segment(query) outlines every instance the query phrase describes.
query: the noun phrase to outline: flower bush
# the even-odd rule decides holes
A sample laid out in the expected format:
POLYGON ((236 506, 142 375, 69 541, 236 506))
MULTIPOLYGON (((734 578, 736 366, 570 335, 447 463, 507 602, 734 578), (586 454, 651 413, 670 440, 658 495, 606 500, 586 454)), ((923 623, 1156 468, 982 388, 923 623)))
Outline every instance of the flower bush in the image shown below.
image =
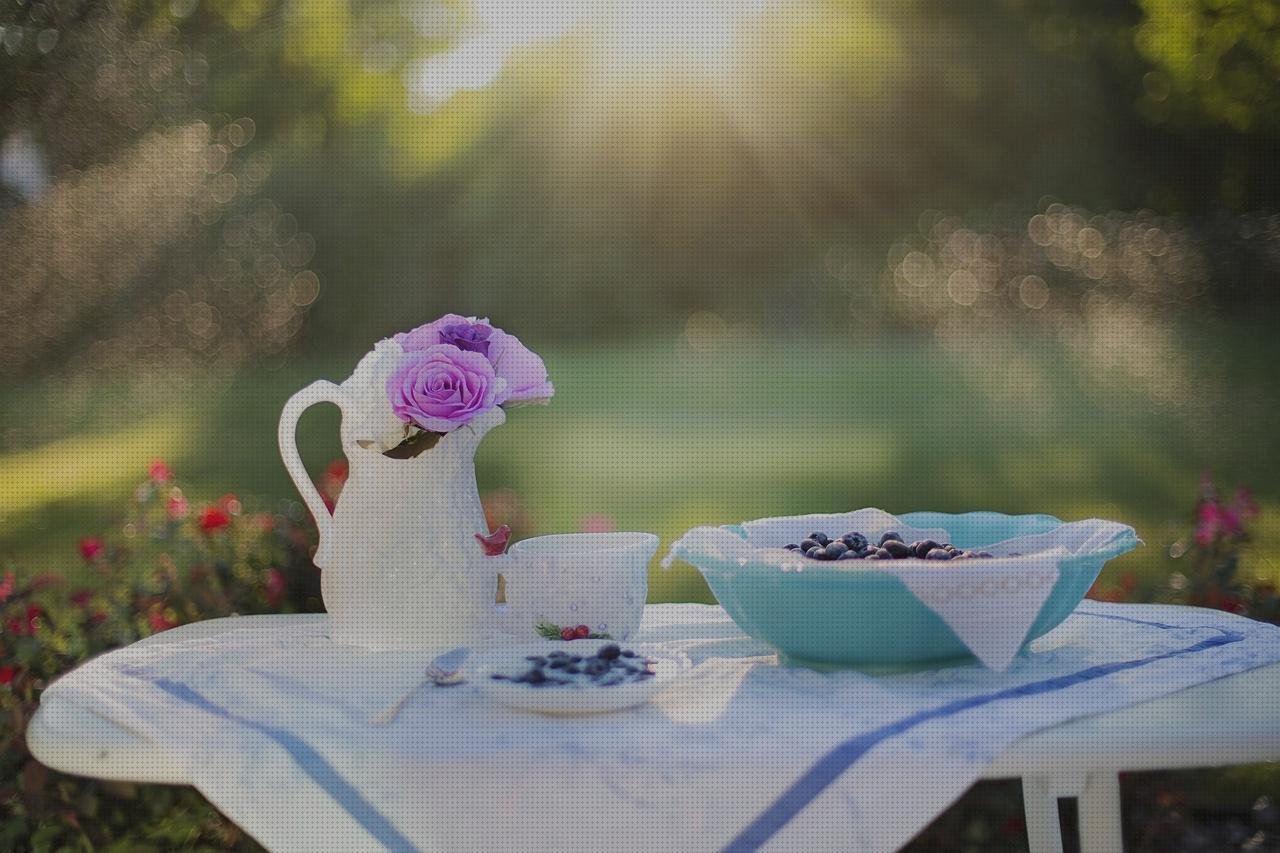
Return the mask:
MULTIPOLYGON (((314 530, 297 522, 303 513, 291 504, 281 513, 249 512, 233 494, 194 510, 164 463, 155 463, 138 489, 120 526, 112 534, 87 537, 79 541, 79 553, 100 583, 79 587, 47 572, 21 581, 9 570, 0 579, 0 848, 4 850, 84 850, 257 849, 256 845, 191 789, 125 784, 79 778, 52 771, 31 757, 23 736, 45 685, 87 658, 184 623, 235 614, 320 611, 319 573, 309 559, 315 544, 314 530)), ((335 494, 342 471, 332 465, 320 486, 335 494)))
POLYGON ((1168 547, 1168 554, 1181 566, 1163 581, 1142 580, 1132 573, 1122 574, 1114 584, 1099 582, 1090 592, 1090 597, 1106 601, 1150 601, 1206 607, 1228 611, 1275 624, 1280 624, 1280 592, 1274 582, 1243 574, 1243 550, 1250 540, 1249 524, 1258 516, 1259 508, 1247 487, 1238 487, 1228 496, 1221 492, 1207 474, 1202 480, 1188 532, 1168 547))

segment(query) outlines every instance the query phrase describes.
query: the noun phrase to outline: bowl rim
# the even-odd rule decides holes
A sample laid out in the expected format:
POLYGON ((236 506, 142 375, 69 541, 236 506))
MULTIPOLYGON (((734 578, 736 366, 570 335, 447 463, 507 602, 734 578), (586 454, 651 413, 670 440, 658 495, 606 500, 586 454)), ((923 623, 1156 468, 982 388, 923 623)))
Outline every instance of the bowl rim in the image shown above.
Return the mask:
POLYGON ((653 533, 637 531, 619 531, 615 532, 583 532, 557 533, 531 537, 517 541, 510 546, 508 553, 547 557, 565 553, 580 553, 583 549, 595 554, 608 554, 647 549, 655 553, 660 542, 660 537, 653 533))
MULTIPOLYGON (((861 509, 845 513, 816 513, 762 518, 710 528, 726 532, 735 538, 738 548, 744 546, 749 558, 741 551, 733 558, 694 561, 682 538, 671 545, 672 556, 692 565, 702 573, 751 570, 780 571, 783 575, 812 576, 820 574, 845 577, 870 576, 892 577, 900 570, 945 572, 953 569, 946 561, 896 560, 886 564, 874 560, 822 561, 810 559, 777 546, 763 546, 750 543, 747 525, 762 521, 797 521, 853 514, 861 509)), ((1098 518, 1090 518, 1067 522, 1055 516, 1041 513, 1010 514, 980 510, 961 513, 950 513, 921 510, 892 516, 903 525, 919 529, 944 527, 959 520, 975 521, 985 519, 995 522, 1033 525, 1039 528, 1036 532, 1015 534, 1014 538, 1025 535, 1041 535, 1061 526, 1093 522, 1114 525, 1113 537, 1096 548, 1073 552, 1061 546, 1010 556, 965 559, 964 563, 967 568, 1002 568, 1018 564, 1031 556, 1057 549, 1060 570, 1072 567, 1077 560, 1101 560, 1105 563, 1143 543, 1130 525, 1098 518)), ((988 547, 1007 540, 1002 539, 980 547, 988 547)))

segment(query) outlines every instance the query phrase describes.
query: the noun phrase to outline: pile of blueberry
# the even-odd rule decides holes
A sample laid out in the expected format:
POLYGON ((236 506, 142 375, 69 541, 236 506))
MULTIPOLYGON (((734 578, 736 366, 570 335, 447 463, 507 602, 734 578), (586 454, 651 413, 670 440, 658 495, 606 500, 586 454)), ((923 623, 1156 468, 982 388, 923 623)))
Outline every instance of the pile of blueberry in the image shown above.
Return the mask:
POLYGON ((898 532, 883 533, 877 544, 872 544, 863 533, 851 532, 833 540, 823 532, 814 532, 798 544, 787 544, 785 550, 797 551, 810 558, 821 560, 843 560, 862 559, 875 560, 917 558, 932 560, 944 560, 993 557, 990 553, 965 550, 948 543, 938 543, 932 540, 920 540, 907 544, 898 532))
POLYGON ((495 673, 490 676, 495 680, 506 680, 538 687, 583 684, 607 687, 620 685, 626 682, 640 682, 655 675, 649 659, 638 656, 634 651, 621 649, 616 643, 602 646, 593 656, 584 656, 556 650, 546 655, 530 655, 525 658, 532 667, 520 675, 512 676, 495 673))

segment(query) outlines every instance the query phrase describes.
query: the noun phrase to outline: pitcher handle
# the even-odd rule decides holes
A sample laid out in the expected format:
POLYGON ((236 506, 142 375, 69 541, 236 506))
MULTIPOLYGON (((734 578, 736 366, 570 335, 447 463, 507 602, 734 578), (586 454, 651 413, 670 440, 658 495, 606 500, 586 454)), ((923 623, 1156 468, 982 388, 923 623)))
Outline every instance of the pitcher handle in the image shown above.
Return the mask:
POLYGON ((347 400, 346 395, 338 385, 321 379, 298 391, 285 404, 278 427, 278 444, 284 464, 299 493, 316 522, 321 538, 328 536, 333 527, 332 516, 307 471, 296 446, 296 427, 304 411, 314 405, 323 402, 331 402, 344 410, 347 400))

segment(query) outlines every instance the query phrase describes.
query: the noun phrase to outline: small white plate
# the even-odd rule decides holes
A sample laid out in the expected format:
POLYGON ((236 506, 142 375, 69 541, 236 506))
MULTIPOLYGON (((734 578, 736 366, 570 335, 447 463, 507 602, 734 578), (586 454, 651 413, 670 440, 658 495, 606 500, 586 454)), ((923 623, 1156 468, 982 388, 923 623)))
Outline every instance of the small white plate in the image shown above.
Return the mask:
POLYGON ((687 655, 651 645, 599 640, 576 640, 562 643, 547 642, 504 647, 483 653, 468 669, 476 684, 494 700, 513 708, 549 714, 586 714, 616 711, 646 703, 692 667, 687 655), (522 675, 533 666, 527 657, 536 655, 545 657, 556 650, 584 657, 595 655, 599 649, 613 643, 625 650, 633 650, 637 656, 648 660, 655 675, 640 681, 630 681, 610 686, 602 686, 580 677, 571 685, 536 686, 531 684, 493 678, 494 673, 509 677, 522 675))

